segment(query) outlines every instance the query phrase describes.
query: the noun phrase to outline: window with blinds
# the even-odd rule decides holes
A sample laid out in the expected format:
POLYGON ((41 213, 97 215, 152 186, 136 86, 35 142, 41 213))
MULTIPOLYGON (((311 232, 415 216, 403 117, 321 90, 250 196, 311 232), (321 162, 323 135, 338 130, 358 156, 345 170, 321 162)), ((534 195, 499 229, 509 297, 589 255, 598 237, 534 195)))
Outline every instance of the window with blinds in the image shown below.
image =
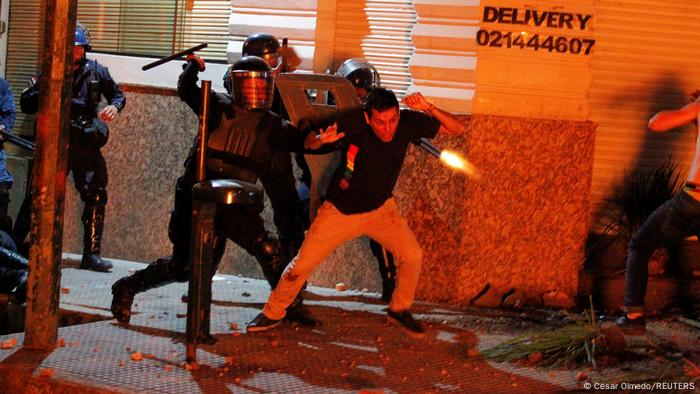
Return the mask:
POLYGON ((17 109, 17 116, 13 133, 33 136, 33 117, 24 115, 20 110, 20 96, 22 91, 27 85, 28 79, 38 71, 40 48, 43 35, 43 10, 41 0, 25 0, 23 1, 11 1, 10 6, 10 20, 8 34, 6 59, 5 78, 11 86, 17 109))
POLYGON ((162 57, 207 41, 209 47, 199 53, 209 60, 225 60, 228 37, 228 20, 230 13, 230 0, 199 0, 195 1, 179 0, 80 0, 78 4, 78 20, 90 29, 94 50, 101 52, 162 57))

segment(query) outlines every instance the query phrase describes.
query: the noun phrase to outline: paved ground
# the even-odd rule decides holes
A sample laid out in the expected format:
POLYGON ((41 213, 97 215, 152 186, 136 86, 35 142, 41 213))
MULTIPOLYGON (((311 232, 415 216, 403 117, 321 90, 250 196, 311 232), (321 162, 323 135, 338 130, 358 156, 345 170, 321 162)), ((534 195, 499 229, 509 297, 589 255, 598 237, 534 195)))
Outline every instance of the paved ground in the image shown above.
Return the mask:
MULTIPOLYGON (((214 345, 200 347, 198 357, 201 367, 197 370, 187 370, 183 365, 186 304, 180 301, 187 284, 173 284, 137 296, 130 328, 119 327, 109 314, 110 286, 118 278, 144 265, 127 262, 115 262, 114 273, 100 274, 68 267, 62 270, 61 309, 106 319, 90 323, 64 327, 59 330, 60 347, 43 353, 22 348, 22 333, 0 336, 1 341, 17 339, 17 346, 0 350, 0 392, 17 392, 18 387, 28 391, 59 392, 228 393, 291 392, 295 393, 422 392, 495 393, 548 393, 582 390, 584 382, 576 382, 577 370, 555 370, 486 362, 478 357, 468 357, 468 349, 483 349, 531 329, 543 329, 543 325, 507 312, 447 308, 431 304, 417 304, 414 309, 418 317, 430 324, 428 336, 418 340, 408 337, 385 321, 385 305, 378 300, 378 294, 317 288, 308 288, 307 303, 325 325, 314 330, 287 326, 267 333, 245 334, 245 324, 259 312, 269 291, 264 281, 226 275, 216 276, 213 285, 212 332, 219 341, 214 345), (131 360, 135 351, 144 355, 141 361, 131 360)), ((629 366, 591 372, 589 382, 605 382, 629 371, 629 366)), ((685 330, 686 343, 697 343, 697 332, 685 330)), ((637 362, 641 369, 654 370, 659 366, 637 362)))

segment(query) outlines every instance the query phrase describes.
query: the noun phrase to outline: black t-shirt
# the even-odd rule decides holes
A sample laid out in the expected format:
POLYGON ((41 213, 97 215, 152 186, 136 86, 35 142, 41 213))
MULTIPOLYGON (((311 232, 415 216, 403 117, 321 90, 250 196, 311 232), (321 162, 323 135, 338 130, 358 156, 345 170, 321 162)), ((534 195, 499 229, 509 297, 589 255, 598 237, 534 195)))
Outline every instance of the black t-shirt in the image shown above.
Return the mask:
POLYGON ((327 200, 333 203, 343 214, 351 214, 368 212, 376 209, 383 205, 385 201, 391 197, 401 169, 410 142, 422 137, 429 138, 435 137, 441 124, 435 119, 423 113, 409 110, 401 110, 399 124, 392 141, 386 143, 381 141, 366 122, 362 108, 341 115, 337 120, 338 131, 347 134, 336 144, 342 152, 341 162, 335 171, 327 192, 327 200))

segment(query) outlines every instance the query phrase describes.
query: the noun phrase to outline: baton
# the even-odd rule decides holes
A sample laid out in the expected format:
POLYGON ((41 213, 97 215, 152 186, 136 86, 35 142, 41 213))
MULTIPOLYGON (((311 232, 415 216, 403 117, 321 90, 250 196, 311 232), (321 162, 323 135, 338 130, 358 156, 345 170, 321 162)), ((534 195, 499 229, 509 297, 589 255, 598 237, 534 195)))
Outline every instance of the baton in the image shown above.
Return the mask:
POLYGON ((35 150, 35 144, 32 142, 16 136, 12 134, 7 132, 4 128, 0 127, 0 133, 6 142, 10 142, 24 149, 34 152, 35 150))
POLYGON ((143 71, 145 71, 160 65, 179 58, 188 54, 193 53, 208 46, 208 43, 203 43, 198 45, 177 53, 173 54, 169 56, 155 61, 145 65, 142 68, 143 71))

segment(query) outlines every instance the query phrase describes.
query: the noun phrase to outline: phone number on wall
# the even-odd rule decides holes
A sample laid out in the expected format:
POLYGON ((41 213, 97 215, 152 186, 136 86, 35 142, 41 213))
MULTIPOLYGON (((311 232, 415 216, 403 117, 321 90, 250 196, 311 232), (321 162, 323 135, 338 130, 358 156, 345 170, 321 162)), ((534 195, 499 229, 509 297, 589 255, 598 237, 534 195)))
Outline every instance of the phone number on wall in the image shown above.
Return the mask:
POLYGON ((538 51, 543 51, 575 54, 589 55, 595 44, 595 39, 571 38, 558 36, 516 33, 493 30, 491 31, 482 29, 477 32, 477 44, 480 46, 501 47, 512 48, 516 47, 523 49, 529 48, 538 51))

